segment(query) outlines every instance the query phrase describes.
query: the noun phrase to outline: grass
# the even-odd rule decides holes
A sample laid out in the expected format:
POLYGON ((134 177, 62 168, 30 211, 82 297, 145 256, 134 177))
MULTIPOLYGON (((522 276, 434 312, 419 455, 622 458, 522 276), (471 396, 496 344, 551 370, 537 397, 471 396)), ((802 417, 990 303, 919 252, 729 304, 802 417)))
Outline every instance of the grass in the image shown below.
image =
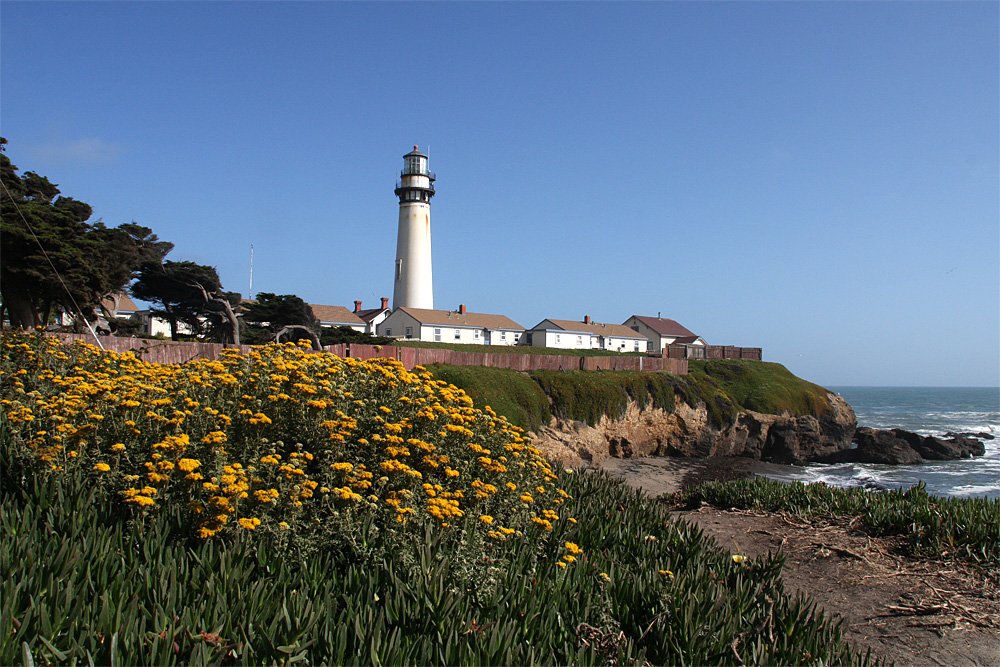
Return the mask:
POLYGON ((873 536, 897 536, 902 538, 910 554, 916 556, 954 557, 985 565, 1000 565, 1000 499, 970 498, 942 498, 929 495, 923 483, 907 489, 875 492, 856 488, 844 489, 818 484, 805 485, 799 482, 788 484, 760 478, 724 482, 707 482, 685 492, 683 500, 690 503, 705 502, 721 508, 755 509, 770 512, 785 512, 803 517, 831 516, 851 519, 859 518, 864 529, 873 536))
POLYGON ((432 364, 428 368, 435 378, 462 388, 480 408, 489 407, 512 423, 521 427, 534 430, 543 424, 548 424, 550 415, 548 398, 542 388, 527 375, 513 370, 497 368, 432 364))
POLYGON ((689 360, 689 374, 696 378, 713 380, 737 408, 770 414, 788 413, 793 416, 813 415, 818 416, 829 408, 826 389, 820 386, 797 377, 779 363, 745 360, 689 360))
MULTIPOLYGON (((376 558, 364 558, 352 549, 324 549, 305 558, 292 558, 272 536, 240 533, 207 541, 185 540, 179 515, 167 512, 130 519, 79 474, 33 478, 15 485, 5 478, 0 497, 0 524, 8 537, 0 547, 0 661, 4 664, 303 664, 594 665, 618 663, 730 665, 739 657, 749 664, 871 664, 843 642, 840 627, 806 599, 785 594, 780 578, 781 557, 769 556, 738 562, 689 524, 673 522, 662 507, 602 475, 577 475, 565 483, 572 498, 564 510, 578 519, 555 532, 520 533, 493 549, 477 540, 476 519, 466 519, 452 531, 433 530, 376 558), (766 626, 769 633, 748 633, 746 629, 766 626)), ((383 533, 377 524, 359 524, 351 536, 357 545, 378 545, 383 533)))
POLYGON ((628 371, 569 371, 535 370, 525 374, 480 367, 455 367, 435 364, 434 373, 468 392, 478 406, 502 406, 505 414, 515 425, 532 430, 554 416, 595 425, 604 417, 617 419, 623 416, 631 399, 642 408, 653 407, 671 411, 678 400, 692 407, 703 405, 707 411, 710 424, 718 429, 734 423, 740 410, 752 410, 765 413, 820 416, 829 406, 824 388, 794 376, 781 364, 746 360, 690 361, 690 374, 681 376, 664 373, 644 373, 628 371), (526 378, 533 380, 548 399, 544 402, 526 378))
POLYGON ((653 407, 669 410, 673 410, 675 397, 674 387, 680 377, 666 374, 619 371, 563 371, 538 370, 528 373, 551 400, 551 411, 556 417, 584 422, 593 426, 605 416, 615 419, 623 417, 630 399, 643 407, 653 407))

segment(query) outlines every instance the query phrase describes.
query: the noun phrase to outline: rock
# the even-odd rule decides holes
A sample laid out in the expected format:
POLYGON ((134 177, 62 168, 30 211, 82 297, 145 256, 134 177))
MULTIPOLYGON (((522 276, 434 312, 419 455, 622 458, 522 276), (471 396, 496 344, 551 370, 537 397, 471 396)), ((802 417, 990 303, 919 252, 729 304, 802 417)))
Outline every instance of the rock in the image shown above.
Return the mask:
POLYGON ((569 466, 589 465, 598 466, 608 457, 625 458, 650 456, 707 457, 724 456, 753 458, 785 463, 805 463, 849 448, 856 426, 856 415, 843 398, 829 393, 830 409, 819 417, 811 416, 772 415, 752 412, 741 412, 734 423, 720 428, 710 424, 707 408, 703 405, 692 407, 678 400, 673 412, 652 408, 643 410, 631 401, 622 419, 603 419, 594 426, 566 420, 554 420, 531 435, 533 442, 548 458, 569 466))
POLYGON ((841 396, 830 393, 828 397, 830 408, 819 417, 812 416, 786 417, 748 413, 761 422, 760 451, 756 458, 767 461, 796 465, 825 459, 850 448, 857 424, 855 412, 841 396), (763 428, 765 422, 771 422, 767 428, 763 428))
POLYGON ((972 437, 957 435, 945 440, 931 436, 922 436, 893 428, 893 432, 904 438, 925 460, 953 460, 975 456, 982 456, 985 452, 985 447, 982 442, 972 437))
POLYGON ((913 449, 907 440, 899 437, 894 431, 879 430, 866 427, 861 427, 856 429, 854 440, 857 447, 843 453, 850 456, 844 460, 863 463, 904 464, 913 464, 922 462, 922 457, 917 451, 913 449))
POLYGON ((843 451, 818 459, 819 462, 836 463, 846 462, 896 464, 910 464, 919 463, 925 460, 953 460, 983 455, 986 449, 982 442, 974 438, 960 435, 955 435, 947 439, 921 435, 900 429, 881 430, 864 427, 858 427, 854 437, 855 448, 843 451))
POLYGON ((946 438, 967 437, 982 440, 994 440, 995 436, 987 432, 961 432, 957 433, 953 432, 947 432, 944 437, 946 438))

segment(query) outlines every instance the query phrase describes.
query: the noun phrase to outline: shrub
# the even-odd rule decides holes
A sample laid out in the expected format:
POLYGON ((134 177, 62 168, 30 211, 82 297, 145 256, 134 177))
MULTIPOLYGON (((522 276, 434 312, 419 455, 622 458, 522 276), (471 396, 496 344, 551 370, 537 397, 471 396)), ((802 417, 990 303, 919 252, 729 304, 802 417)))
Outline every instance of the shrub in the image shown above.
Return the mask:
POLYGON ((489 411, 474 410, 470 397, 421 369, 411 374, 393 360, 359 361, 312 353, 290 344, 260 347, 245 356, 228 349, 218 361, 196 360, 180 366, 144 363, 130 354, 104 353, 82 342, 63 347, 53 339, 5 334, 0 378, 4 421, 12 464, 28 470, 77 471, 140 514, 179 506, 192 532, 204 538, 221 533, 260 531, 295 536, 338 533, 374 512, 388 515, 393 534, 420 532, 427 521, 446 525, 467 514, 494 516, 493 533, 526 527, 561 501, 550 465, 516 428, 489 411))

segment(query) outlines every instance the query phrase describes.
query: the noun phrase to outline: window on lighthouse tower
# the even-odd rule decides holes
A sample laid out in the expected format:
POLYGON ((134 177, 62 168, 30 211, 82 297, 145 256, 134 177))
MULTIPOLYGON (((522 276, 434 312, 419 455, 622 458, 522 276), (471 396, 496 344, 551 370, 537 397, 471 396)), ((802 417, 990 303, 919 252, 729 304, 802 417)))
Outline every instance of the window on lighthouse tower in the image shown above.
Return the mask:
POLYGON ((425 162, 425 158, 418 156, 411 156, 406 158, 406 174, 410 174, 421 175, 426 173, 425 162))

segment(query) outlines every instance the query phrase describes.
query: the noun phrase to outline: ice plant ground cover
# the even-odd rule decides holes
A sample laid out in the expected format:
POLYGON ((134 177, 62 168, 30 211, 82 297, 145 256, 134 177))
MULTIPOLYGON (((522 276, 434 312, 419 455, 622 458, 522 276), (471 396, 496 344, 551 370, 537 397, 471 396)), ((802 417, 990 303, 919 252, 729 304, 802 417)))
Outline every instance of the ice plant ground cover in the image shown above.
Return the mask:
POLYGON ((476 410, 466 394, 421 370, 411 374, 392 361, 357 362, 290 346, 267 346, 218 360, 159 366, 79 344, 64 346, 43 336, 3 333, 0 363, 0 520, 5 538, 0 548, 0 662, 124 664, 324 663, 345 664, 584 664, 650 662, 658 664, 865 664, 840 639, 840 631, 807 601, 783 593, 779 557, 748 559, 721 551, 690 525, 674 523, 664 510, 606 476, 555 470, 514 427, 488 409, 476 410))
POLYGON ((821 483, 806 485, 799 482, 788 484, 762 478, 754 478, 727 482, 706 482, 684 493, 684 502, 694 505, 704 502, 723 508, 735 508, 782 512, 804 517, 845 517, 855 520, 862 529, 874 536, 900 536, 908 554, 915 557, 930 556, 939 559, 957 558, 993 570, 1000 562, 1000 499, 974 498, 943 498, 928 494, 923 483, 904 489, 877 491, 861 488, 835 488, 821 483))

